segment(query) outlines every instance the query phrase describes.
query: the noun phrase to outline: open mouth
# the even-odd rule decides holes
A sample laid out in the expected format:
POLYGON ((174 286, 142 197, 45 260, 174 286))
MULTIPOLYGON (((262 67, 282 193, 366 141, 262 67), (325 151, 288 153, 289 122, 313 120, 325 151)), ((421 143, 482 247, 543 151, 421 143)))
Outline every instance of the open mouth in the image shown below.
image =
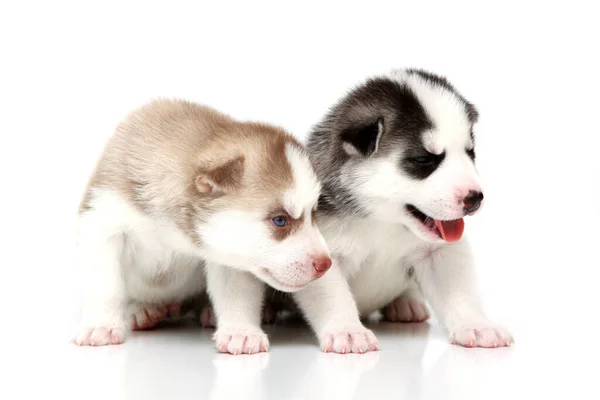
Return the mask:
POLYGON ((412 205, 407 205, 406 209, 415 219, 419 221, 426 230, 448 242, 455 242, 461 239, 464 229, 464 221, 462 218, 453 220, 437 220, 425 214, 412 205))

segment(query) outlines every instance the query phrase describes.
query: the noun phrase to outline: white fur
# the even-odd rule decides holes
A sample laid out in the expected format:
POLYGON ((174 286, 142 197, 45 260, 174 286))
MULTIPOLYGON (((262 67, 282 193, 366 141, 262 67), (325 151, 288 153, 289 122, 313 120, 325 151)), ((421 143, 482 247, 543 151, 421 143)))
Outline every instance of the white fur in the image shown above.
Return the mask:
POLYGON ((180 302, 190 296, 200 293, 206 286, 202 260, 209 260, 208 275, 211 295, 219 322, 219 329, 215 337, 218 345, 234 353, 269 348, 260 329, 260 316, 264 286, 257 277, 284 291, 298 290, 319 276, 312 265, 315 259, 328 257, 328 249, 318 227, 312 224, 311 215, 319 195, 319 186, 305 156, 293 149, 286 150, 293 172, 293 184, 280 201, 297 217, 304 213, 303 226, 283 241, 276 241, 267 227, 264 213, 226 209, 215 213, 205 222, 199 222, 197 231, 206 245, 199 250, 186 235, 169 220, 147 215, 134 208, 128 201, 117 193, 106 190, 92 191, 90 210, 84 212, 79 219, 79 260, 84 272, 85 293, 83 325, 76 339, 79 344, 119 344, 130 327, 132 319, 146 309, 149 314, 155 310, 154 306, 180 302), (235 331, 239 332, 255 332, 259 345, 254 346, 249 338, 246 345, 234 341, 225 343, 223 338, 235 331), (149 285, 147 281, 162 275, 167 276, 168 284, 157 286, 149 285))
POLYGON ((132 318, 139 310, 147 305, 181 302, 184 298, 202 291, 205 285, 202 261, 195 252, 190 240, 169 221, 161 221, 143 214, 137 210, 118 194, 107 190, 95 190, 92 195, 91 204, 92 209, 83 213, 79 219, 78 240, 78 260, 83 272, 84 296, 82 327, 75 341, 80 344, 106 344, 112 340, 105 333, 115 330, 118 334, 117 342, 122 341, 124 333, 130 328, 132 318), (149 285, 148 281, 159 277, 163 274, 168 275, 168 283, 159 286, 149 285))
POLYGON ((217 347, 220 351, 235 354, 251 354, 269 350, 269 343, 267 337, 260 327, 261 320, 262 300, 264 296, 265 285, 252 274, 230 268, 218 264, 206 263, 208 287, 213 303, 218 328, 214 335, 217 347))
POLYGON ((402 149, 386 158, 355 158, 339 172, 346 186, 354 192, 361 203, 370 213, 370 217, 362 219, 336 216, 324 217, 319 220, 320 228, 329 246, 335 265, 326 275, 295 294, 296 299, 320 340, 324 351, 346 352, 378 347, 375 339, 359 320, 359 315, 365 317, 389 304, 423 303, 419 293, 419 287, 455 342, 467 346, 491 347, 509 345, 513 339, 506 330, 489 322, 481 309, 475 287, 473 257, 466 237, 455 243, 447 243, 427 230, 404 209, 405 204, 412 204, 429 216, 442 220, 464 217, 463 199, 470 190, 482 191, 477 171, 464 149, 472 147, 470 128, 463 105, 449 93, 439 87, 434 87, 417 76, 411 77, 395 72, 392 77, 410 85, 434 122, 435 129, 425 133, 423 140, 433 153, 447 152, 445 162, 426 180, 415 180, 403 174, 399 164, 402 149), (349 338, 356 338, 360 346, 356 349, 349 338), (411 267, 416 279, 408 279, 408 272, 411 267))
MULTIPOLYGON (((215 213, 201 229, 203 239, 208 246, 204 253, 207 259, 218 260, 221 264, 241 270, 250 272, 277 289, 285 291, 293 291, 298 290, 317 277, 312 264, 317 257, 328 257, 328 250, 324 240, 318 228, 311 224, 310 218, 305 218, 302 227, 294 234, 282 241, 278 241, 271 237, 269 230, 265 224, 265 215, 233 210, 226 210, 215 213)), ((302 205, 302 209, 309 211, 315 204, 302 205)))
POLYGON ((283 241, 278 241, 273 238, 265 222, 265 215, 259 211, 255 213, 238 210, 225 210, 217 212, 204 224, 198 226, 198 233, 207 245, 206 255, 208 259, 218 260, 223 264, 252 273, 275 288, 285 291, 297 291, 316 278, 313 262, 320 258, 329 257, 328 248, 317 226, 312 224, 311 215, 316 206, 320 190, 320 185, 305 154, 301 153, 296 147, 288 144, 285 150, 292 172, 292 185, 283 194, 283 198, 279 200, 290 217, 295 219, 302 218, 302 227, 283 241))
POLYGON ((319 189, 313 174, 298 171, 299 160, 292 151, 291 162, 294 169, 294 186, 285 195, 288 206, 306 213, 302 227, 280 243, 274 239, 265 224, 264 214, 232 210, 217 211, 206 223, 200 223, 198 229, 206 246, 201 250, 169 220, 146 215, 135 208, 119 194, 106 190, 92 191, 90 210, 83 213, 79 220, 78 245, 79 261, 84 273, 85 294, 82 327, 75 340, 80 344, 119 344, 131 325, 132 319, 145 310, 149 314, 159 306, 180 302, 188 297, 202 292, 206 285, 202 260, 209 260, 208 275, 211 295, 219 322, 219 330, 215 336, 218 345, 234 352, 253 350, 258 346, 242 347, 238 342, 225 343, 223 337, 235 330, 235 321, 239 321, 238 332, 256 332, 260 349, 268 348, 268 342, 262 342, 264 335, 260 329, 260 316, 264 286, 257 277, 284 291, 298 290, 319 276, 312 264, 315 259, 328 256, 328 249, 317 227, 311 223, 310 213, 315 206, 319 189), (148 280, 167 275, 168 284, 157 286, 148 284, 148 280), (238 315, 246 315, 246 319, 241 319, 238 315))
POLYGON ((206 245, 205 255, 212 259, 219 259, 223 264, 244 270, 259 267, 254 263, 255 259, 251 261, 247 258, 255 251, 259 241, 270 241, 268 230, 264 223, 264 215, 260 212, 254 212, 231 209, 224 209, 213 214, 205 224, 199 224, 197 230, 199 236, 206 245))
POLYGON ((239 122, 208 107, 184 101, 156 100, 140 108, 120 124, 98 164, 81 207, 79 236, 78 241, 85 296, 82 327, 75 340, 80 345, 100 345, 121 343, 127 330, 154 326, 169 314, 176 314, 180 303, 192 296, 202 294, 208 281, 208 290, 216 312, 218 346, 234 353, 266 350, 268 343, 260 327, 261 306, 264 281, 283 291, 295 291, 321 276, 330 264, 327 246, 312 218, 320 188, 306 153, 291 144, 292 140, 278 128, 239 122), (290 226, 279 227, 274 224, 273 217, 284 215, 290 226), (281 154, 271 154, 278 148, 269 145, 280 141, 287 145, 281 154), (274 181, 264 174, 275 172, 280 181, 274 181), (281 170, 264 172, 265 165, 281 170), (226 140, 231 140, 231 146, 223 150, 226 140))
POLYGON ((426 214, 439 220, 461 218, 463 205, 462 200, 470 191, 483 192, 482 184, 475 167, 464 150, 473 148, 473 144, 470 134, 471 124, 467 116, 467 111, 463 102, 452 93, 443 88, 428 81, 419 75, 413 74, 408 75, 401 70, 395 70, 388 75, 394 79, 409 86, 434 124, 434 128, 423 135, 423 141, 427 149, 434 154, 441 154, 444 150, 446 154, 443 168, 440 168, 426 180, 426 184, 420 181, 413 181, 395 173, 396 178, 387 178, 400 180, 393 184, 402 187, 405 191, 408 185, 415 198, 420 199, 418 208, 426 214))
POLYGON ((317 203, 320 187, 306 156, 290 145, 286 145, 286 156, 292 170, 292 186, 285 192, 280 200, 289 216, 296 219, 303 217, 302 227, 281 242, 273 239, 265 223, 264 214, 230 210, 217 211, 198 231, 207 245, 207 259, 222 261, 207 263, 208 288, 217 319, 217 330, 214 336, 217 346, 221 351, 235 354, 267 351, 269 347, 268 339, 260 327, 262 303, 265 287, 263 281, 280 290, 291 292, 301 289, 319 276, 312 264, 320 258, 329 257, 328 248, 317 226, 312 224, 311 214, 317 203))
POLYGON ((317 203, 321 186, 306 155, 301 152, 297 147, 287 143, 285 150, 286 156, 292 171, 292 179, 295 185, 284 194, 283 205, 292 218, 299 218, 304 211, 308 216, 317 203))
POLYGON ((359 322, 358 315, 365 317, 387 305, 395 299, 409 291, 413 297, 416 289, 414 282, 406 279, 408 268, 413 267, 421 289, 438 317, 448 330, 452 339, 463 345, 492 347, 505 345, 512 341, 512 337, 502 328, 491 324, 485 316, 479 303, 474 281, 473 260, 466 238, 455 244, 428 243, 421 240, 401 225, 352 220, 344 222, 336 219, 329 219, 320 224, 333 256, 334 266, 326 275, 295 294, 307 318, 320 339, 322 348, 329 351, 344 352, 350 349, 342 347, 347 340, 328 342, 328 338, 358 336, 362 343, 366 337, 376 347, 377 343, 371 332, 359 322), (487 336, 482 337, 475 335, 475 331, 487 331, 487 336))

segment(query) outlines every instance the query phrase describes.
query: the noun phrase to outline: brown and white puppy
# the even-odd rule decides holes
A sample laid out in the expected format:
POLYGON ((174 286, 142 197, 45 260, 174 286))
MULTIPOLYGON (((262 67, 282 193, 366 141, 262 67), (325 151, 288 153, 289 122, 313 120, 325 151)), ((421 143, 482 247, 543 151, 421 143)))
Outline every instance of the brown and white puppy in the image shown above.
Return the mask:
POLYGON ((74 340, 79 345, 121 344, 128 329, 149 327, 169 314, 176 314, 182 301, 207 289, 215 309, 218 328, 214 336, 219 350, 234 353, 252 353, 268 350, 268 339, 260 327, 262 301, 266 283, 285 292, 297 291, 324 274, 331 264, 327 247, 313 218, 320 187, 304 147, 282 129, 262 123, 237 121, 208 107, 181 100, 155 100, 134 111, 120 124, 106 146, 87 187, 79 214, 78 252, 80 265, 84 272, 85 293, 82 326, 74 340))

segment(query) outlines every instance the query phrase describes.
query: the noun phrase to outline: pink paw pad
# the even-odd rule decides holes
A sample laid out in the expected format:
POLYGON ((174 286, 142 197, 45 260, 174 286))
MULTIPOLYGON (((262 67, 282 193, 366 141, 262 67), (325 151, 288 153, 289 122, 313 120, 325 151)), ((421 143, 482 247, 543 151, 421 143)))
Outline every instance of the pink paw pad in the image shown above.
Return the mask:
POLYGON ((88 328, 81 331, 72 341, 74 343, 80 346, 93 346, 116 345, 121 344, 124 339, 124 330, 120 328, 98 327, 88 328))
POLYGON ((460 330, 451 335, 451 343, 454 344, 469 348, 476 347, 488 348, 505 347, 509 346, 515 342, 512 335, 503 328, 499 327, 484 327, 467 328, 460 330))
POLYGON ((216 320, 214 312, 211 306, 206 306, 201 310, 200 317, 200 323, 203 328, 212 328, 216 327, 216 320))
POLYGON ((383 310, 383 315, 386 320, 392 322, 422 322, 428 319, 430 316, 427 306, 424 302, 417 298, 401 296, 394 300, 387 306, 383 310))
POLYGON ((243 354, 253 354, 263 352, 267 352, 269 349, 269 343, 266 335, 261 332, 252 333, 241 331, 239 333, 226 331, 222 333, 216 332, 213 338, 215 340, 217 349, 222 353, 229 353, 234 355, 243 354))
POLYGON ((168 308, 163 306, 159 307, 152 306, 148 306, 140 309, 133 315, 132 320, 132 330, 142 330, 149 329, 155 326, 162 321, 168 316, 168 308))
POLYGON ((326 352, 332 352, 340 354, 355 353, 361 354, 370 351, 377 351, 379 348, 378 342, 374 334, 370 330, 364 329, 357 332, 342 332, 334 334, 329 334, 324 337, 321 344, 322 351, 326 352))

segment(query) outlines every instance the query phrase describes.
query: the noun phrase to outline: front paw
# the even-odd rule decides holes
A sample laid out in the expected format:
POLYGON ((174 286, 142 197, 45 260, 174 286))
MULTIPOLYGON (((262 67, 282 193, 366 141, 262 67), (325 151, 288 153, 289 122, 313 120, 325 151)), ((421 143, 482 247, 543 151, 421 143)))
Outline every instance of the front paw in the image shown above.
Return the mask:
POLYGON ((484 323, 482 324, 478 324, 468 325, 453 331, 450 336, 451 343, 467 347, 481 347, 485 348, 506 347, 515 342, 512 336, 504 327, 484 323))
POLYGON ((164 320, 168 315, 168 311, 167 307, 161 306, 149 306, 144 307, 140 307, 132 316, 132 330, 143 330, 150 329, 154 327, 164 320))
POLYGON ((326 329, 324 334, 320 335, 321 350, 325 352, 331 352, 343 354, 348 353, 364 353, 368 351, 377 351, 379 347, 378 341, 373 332, 361 325, 351 327, 335 327, 326 329))
POLYGON ((213 336, 213 340, 215 340, 217 348, 220 352, 234 354, 253 354, 261 352, 267 352, 269 349, 269 342, 267 336, 259 327, 249 326, 234 327, 220 327, 213 336))
POLYGON ((200 323, 203 328, 214 328, 216 325, 216 317, 214 313, 213 307, 209 305, 205 305, 202 309, 199 317, 200 323))
POLYGON ((131 318, 131 329, 135 331, 151 329, 155 327, 164 320, 168 318, 168 317, 175 318, 179 317, 181 310, 181 304, 177 303, 168 305, 134 304, 130 310, 131 318))
POLYGON ((79 346, 95 346, 116 345, 121 344, 124 340, 125 332, 123 327, 119 326, 110 326, 99 326, 82 328, 78 334, 72 339, 73 343, 79 346))
POLYGON ((427 306, 418 296, 405 295, 403 294, 394 300, 382 310, 383 317, 388 321, 393 322, 422 322, 426 320, 430 317, 427 306))

